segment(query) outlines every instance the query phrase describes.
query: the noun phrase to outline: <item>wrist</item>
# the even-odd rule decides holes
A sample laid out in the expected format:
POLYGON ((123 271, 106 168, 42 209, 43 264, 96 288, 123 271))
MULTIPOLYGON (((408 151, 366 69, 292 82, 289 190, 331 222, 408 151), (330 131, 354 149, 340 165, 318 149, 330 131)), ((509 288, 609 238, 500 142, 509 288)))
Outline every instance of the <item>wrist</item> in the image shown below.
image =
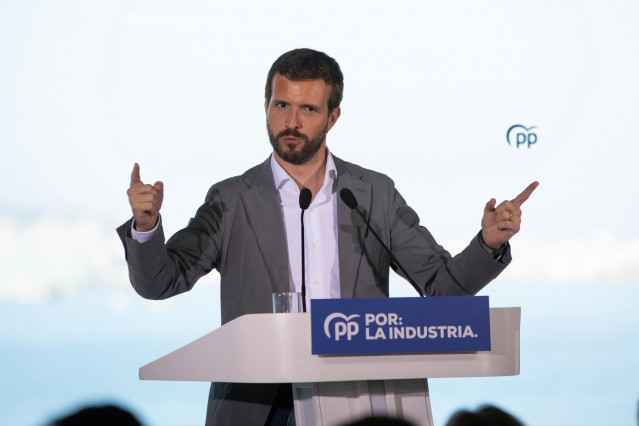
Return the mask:
POLYGON ((508 243, 507 242, 503 244, 497 248, 491 246, 487 244, 483 237, 483 233, 481 230, 478 234, 478 240, 481 246, 484 250, 488 254, 495 259, 497 259, 502 256, 508 247, 508 243))
POLYGON ((153 231, 158 227, 159 221, 159 214, 151 224, 142 223, 138 221, 135 217, 133 218, 132 227, 136 232, 143 233, 147 233, 153 231))

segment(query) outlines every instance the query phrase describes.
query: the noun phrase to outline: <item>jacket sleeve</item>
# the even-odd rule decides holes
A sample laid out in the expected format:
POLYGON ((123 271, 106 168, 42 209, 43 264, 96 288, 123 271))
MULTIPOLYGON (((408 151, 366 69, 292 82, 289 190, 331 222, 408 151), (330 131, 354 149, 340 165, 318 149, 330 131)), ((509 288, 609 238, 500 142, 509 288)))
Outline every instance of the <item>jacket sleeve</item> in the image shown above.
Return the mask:
POLYGON ((219 265, 221 249, 223 218, 222 203, 215 200, 211 195, 214 191, 209 191, 206 202, 198 210, 194 218, 190 220, 187 227, 179 231, 166 242, 161 224, 151 238, 142 244, 131 237, 131 219, 116 230, 124 246, 130 281, 137 293, 145 298, 154 300, 165 299, 190 290, 198 279, 219 265))
POLYGON ((391 250, 407 271, 427 296, 441 296, 474 295, 502 272, 511 260, 510 249, 505 252, 499 262, 492 258, 481 246, 476 235, 462 252, 453 257, 441 246, 436 241, 429 231, 420 224, 419 218, 413 209, 409 207, 390 181, 388 188, 389 205, 388 224, 390 231, 391 250))

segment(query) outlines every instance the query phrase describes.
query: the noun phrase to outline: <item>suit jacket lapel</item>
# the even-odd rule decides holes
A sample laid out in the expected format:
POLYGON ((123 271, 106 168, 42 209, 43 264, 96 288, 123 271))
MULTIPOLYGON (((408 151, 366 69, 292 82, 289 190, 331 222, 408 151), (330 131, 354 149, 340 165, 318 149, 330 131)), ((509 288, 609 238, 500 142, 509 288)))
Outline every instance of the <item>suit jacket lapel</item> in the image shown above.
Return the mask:
MULTIPOLYGON (((280 202, 274 183, 269 158, 244 178, 251 188, 241 193, 242 201, 270 276, 273 292, 283 292, 294 291, 291 286, 288 250, 280 202)), ((367 234, 364 222, 355 211, 349 209, 339 198, 337 202, 338 241, 341 296, 347 298, 354 297, 355 285, 363 252, 364 240, 367 234)), ((341 188, 348 188, 353 192, 358 202, 358 206, 365 216, 369 218, 372 202, 372 185, 367 181, 362 180, 361 174, 333 155, 338 175, 337 184, 338 199, 341 188)))
MULTIPOLYGON (((341 295, 344 299, 354 297, 355 286, 361 261, 366 233, 366 227, 362 219, 355 211, 350 209, 339 199, 337 209, 338 223, 338 241, 341 295)), ((347 167, 345 163, 334 156, 338 177, 337 192, 340 199, 339 192, 344 188, 350 189, 357 199, 359 209, 363 212, 365 217, 369 216, 372 200, 372 187, 370 183, 362 180, 362 175, 347 167)))
POLYGON ((290 287, 290 271, 287 245, 282 213, 278 194, 274 184, 269 158, 263 164, 259 166, 251 173, 246 176, 245 181, 250 185, 249 189, 241 193, 241 196, 245 211, 256 238, 259 249, 269 272, 273 292, 286 292, 293 291, 290 287))

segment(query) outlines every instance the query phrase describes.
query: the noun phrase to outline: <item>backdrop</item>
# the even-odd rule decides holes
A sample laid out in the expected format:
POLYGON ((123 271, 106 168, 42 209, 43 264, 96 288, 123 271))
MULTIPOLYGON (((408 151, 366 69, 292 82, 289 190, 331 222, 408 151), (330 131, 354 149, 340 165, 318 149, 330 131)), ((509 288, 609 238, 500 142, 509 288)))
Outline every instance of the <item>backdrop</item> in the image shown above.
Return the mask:
MULTIPOLYGON (((264 160, 270 152, 265 130, 263 90, 267 71, 279 54, 299 46, 323 50, 339 62, 346 78, 341 118, 328 136, 328 147, 339 157, 388 174, 439 242, 455 254, 477 233, 486 201, 511 199, 535 179, 542 183, 524 207, 522 231, 512 240, 514 263, 482 293, 491 296, 491 306, 522 306, 522 375, 512 378, 430 381, 435 422, 442 425, 454 410, 492 402, 531 424, 633 424, 636 413, 639 316, 633 302, 639 294, 639 235, 636 161, 639 157, 634 128, 639 111, 638 4, 631 1, 398 1, 257 2, 55 1, 0 2, 0 311, 5 320, 0 332, 0 423, 36 425, 84 404, 111 401, 128 406, 148 424, 202 424, 207 396, 206 384, 138 383, 136 368, 219 326, 218 274, 210 274, 190 293, 165 302, 147 302, 133 293, 114 228, 131 216, 126 194, 134 161, 140 163, 143 182, 165 182, 164 225, 168 235, 183 227, 201 203, 210 185, 264 160)), ((394 276, 392 295, 413 295, 409 285, 394 276)))

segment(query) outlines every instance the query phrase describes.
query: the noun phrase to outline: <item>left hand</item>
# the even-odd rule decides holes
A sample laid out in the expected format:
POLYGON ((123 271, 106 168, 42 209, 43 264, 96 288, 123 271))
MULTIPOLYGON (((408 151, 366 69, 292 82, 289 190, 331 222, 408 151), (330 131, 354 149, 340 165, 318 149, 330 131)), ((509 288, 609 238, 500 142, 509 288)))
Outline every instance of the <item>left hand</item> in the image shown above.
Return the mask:
POLYGON ((498 249, 520 230, 521 220, 521 205, 528 199, 539 184, 536 180, 528 186, 524 191, 511 201, 504 201, 495 208, 496 201, 493 197, 486 205, 481 223, 482 231, 482 236, 486 244, 491 248, 498 249))

